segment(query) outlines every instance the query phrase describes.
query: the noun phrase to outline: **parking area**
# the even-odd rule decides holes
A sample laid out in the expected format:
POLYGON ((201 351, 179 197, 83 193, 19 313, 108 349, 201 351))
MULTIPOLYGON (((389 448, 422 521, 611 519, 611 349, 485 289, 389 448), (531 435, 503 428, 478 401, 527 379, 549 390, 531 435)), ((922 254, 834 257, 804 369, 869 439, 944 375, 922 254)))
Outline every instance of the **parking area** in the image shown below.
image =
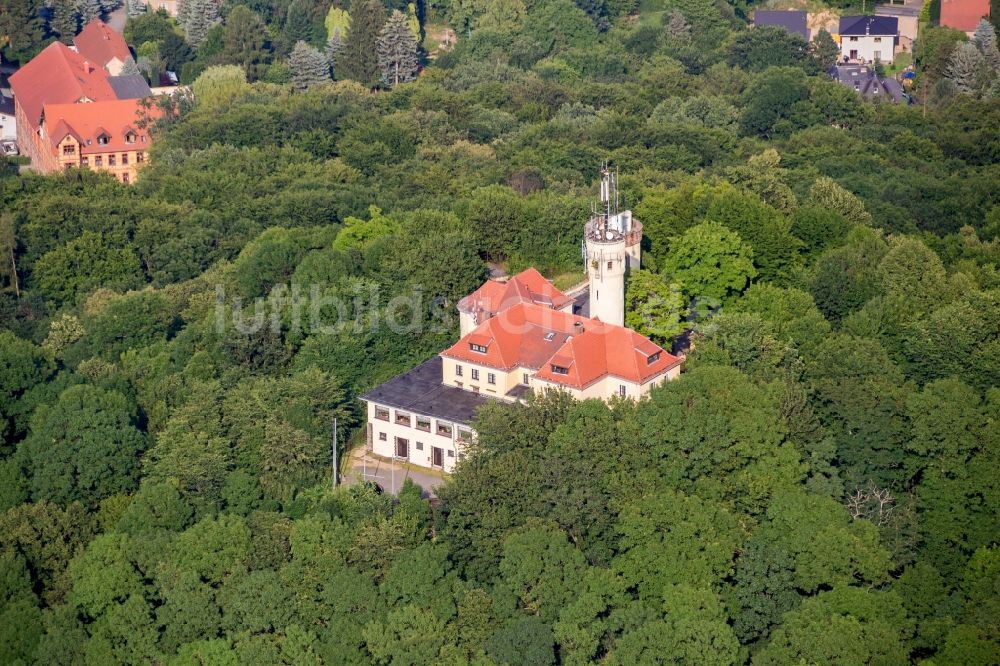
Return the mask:
POLYGON ((350 451, 348 463, 342 467, 342 483, 349 486, 364 481, 374 482, 386 492, 397 495, 407 477, 421 487, 425 498, 436 497, 434 490, 444 483, 444 474, 435 471, 423 469, 410 464, 391 460, 375 455, 362 445, 350 451))

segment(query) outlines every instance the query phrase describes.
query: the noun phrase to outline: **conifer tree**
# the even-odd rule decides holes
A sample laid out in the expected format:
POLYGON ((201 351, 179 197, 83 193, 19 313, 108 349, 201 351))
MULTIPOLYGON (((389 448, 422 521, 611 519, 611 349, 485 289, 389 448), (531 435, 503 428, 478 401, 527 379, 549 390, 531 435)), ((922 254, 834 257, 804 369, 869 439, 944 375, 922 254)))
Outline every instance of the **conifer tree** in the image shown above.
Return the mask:
POLYGON ((293 0, 288 6, 284 28, 285 44, 293 44, 299 41, 309 42, 311 40, 313 27, 309 12, 309 8, 304 0, 293 0))
POLYGON ((78 0, 78 9, 81 21, 81 26, 85 26, 96 18, 100 18, 102 11, 100 0, 78 0))
POLYGON ((984 57, 985 61, 992 70, 1000 69, 1000 51, 997 46, 997 37, 996 32, 992 24, 985 19, 981 19, 974 34, 973 41, 984 57))
POLYGON ((335 31, 330 37, 327 43, 326 51, 325 55, 332 70, 334 78, 338 78, 335 64, 342 55, 344 47, 344 41, 343 37, 339 31, 335 31))
POLYGON ((256 66, 264 61, 267 54, 267 31, 259 16, 243 5, 236 5, 227 17, 223 35, 223 45, 222 56, 225 62, 242 65, 250 78, 256 78, 255 74, 256 66))
POLYGON ((120 75, 124 76, 142 74, 136 62, 132 58, 128 58, 123 65, 120 75))
POLYGON ((0 14, 0 34, 8 39, 6 54, 26 62, 27 57, 21 58, 22 54, 27 56, 29 51, 43 40, 44 30, 44 23, 39 13, 42 4, 41 0, 4 0, 0 14))
POLYGON ((50 31, 58 36, 61 41, 67 44, 72 43, 72 39, 77 33, 79 29, 79 10, 74 0, 54 0, 52 6, 52 12, 50 22, 50 31))
POLYGON ((292 74, 293 85, 300 90, 304 90, 317 84, 330 80, 329 64, 325 56, 316 49, 302 41, 298 41, 293 48, 288 60, 288 64, 292 74))
POLYGON ((415 80, 419 67, 418 46, 408 23, 407 17, 399 11, 394 11, 380 33, 377 44, 378 61, 383 84, 390 87, 400 83, 415 80))
POLYGON ((127 16, 131 18, 136 18, 146 12, 147 6, 145 0, 126 0, 126 8, 127 16))
MULTIPOLYGON (((180 22, 186 34, 188 42, 197 47, 201 45, 211 28, 220 21, 218 4, 213 0, 183 0, 182 5, 184 9, 183 18, 180 22)), ((182 14, 179 10, 179 19, 182 14)))
POLYGON ((961 93, 973 95, 979 92, 984 63, 983 55, 973 42, 965 42, 957 46, 953 52, 947 66, 946 73, 947 78, 953 83, 957 91, 961 93))
POLYGON ((686 41, 690 36, 691 28, 684 16, 678 9, 674 9, 669 13, 665 31, 667 37, 675 41, 686 41))
POLYGON ((335 66, 339 78, 353 79, 370 86, 376 85, 381 74, 377 54, 377 42, 381 31, 386 22, 385 9, 381 0, 362 0, 351 7, 351 27, 346 37, 341 55, 335 66))

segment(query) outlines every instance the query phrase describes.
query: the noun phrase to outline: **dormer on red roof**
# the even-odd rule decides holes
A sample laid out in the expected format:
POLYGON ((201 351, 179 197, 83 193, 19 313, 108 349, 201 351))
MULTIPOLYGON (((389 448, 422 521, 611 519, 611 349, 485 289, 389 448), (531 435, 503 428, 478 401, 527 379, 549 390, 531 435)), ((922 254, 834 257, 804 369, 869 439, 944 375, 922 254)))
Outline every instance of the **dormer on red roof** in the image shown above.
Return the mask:
MULTIPOLYGON (((54 148, 70 133, 79 141, 81 154, 85 155, 119 151, 148 150, 149 140, 146 130, 134 130, 144 111, 138 100, 117 100, 94 104, 44 104, 43 111, 46 137, 54 148)), ((159 108, 153 105, 147 112, 152 118, 158 116, 159 108)))
POLYGON ((38 55, 10 77, 10 84, 17 104, 23 112, 24 117, 31 125, 32 132, 38 129, 44 104, 60 104, 93 102, 117 99, 109 81, 107 72, 60 42, 53 42, 38 55))
POLYGON ((640 334, 629 329, 531 303, 519 303, 501 311, 477 326, 475 330, 441 353, 442 357, 505 371, 521 368, 534 371, 537 378, 547 382, 582 389, 608 375, 642 385, 683 362, 640 334))
POLYGON ((92 63, 107 70, 113 75, 117 75, 126 61, 132 56, 123 36, 96 17, 86 25, 83 29, 74 39, 74 43, 80 55, 92 63))
POLYGON ((534 268, 529 268, 505 281, 489 280, 473 293, 461 299, 458 304, 458 309, 462 313, 475 315, 479 323, 518 303, 530 303, 557 310, 561 310, 571 303, 572 299, 556 288, 534 268))

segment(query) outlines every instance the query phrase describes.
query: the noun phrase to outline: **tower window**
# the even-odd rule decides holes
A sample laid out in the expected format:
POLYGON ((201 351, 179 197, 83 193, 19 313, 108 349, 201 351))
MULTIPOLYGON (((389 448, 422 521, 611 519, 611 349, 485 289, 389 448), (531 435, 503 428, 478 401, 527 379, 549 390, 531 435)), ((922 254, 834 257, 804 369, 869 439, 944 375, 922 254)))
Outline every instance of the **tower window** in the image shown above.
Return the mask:
POLYGON ((607 269, 612 269, 613 263, 612 261, 608 261, 607 264, 607 269))

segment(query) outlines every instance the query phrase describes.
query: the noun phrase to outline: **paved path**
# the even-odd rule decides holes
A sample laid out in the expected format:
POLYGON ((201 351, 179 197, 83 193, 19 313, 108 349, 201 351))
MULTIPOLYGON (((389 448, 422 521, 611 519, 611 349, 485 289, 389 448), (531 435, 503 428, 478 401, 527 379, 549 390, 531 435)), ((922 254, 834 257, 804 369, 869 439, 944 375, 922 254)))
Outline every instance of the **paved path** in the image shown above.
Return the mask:
POLYGON ((106 20, 107 25, 117 32, 122 33, 126 24, 127 16, 125 5, 123 2, 122 6, 116 9, 107 15, 106 20))
POLYGON ((350 458, 343 472, 342 481, 344 485, 353 485, 363 480, 375 482, 386 492, 397 495, 405 480, 409 478, 423 489, 425 498, 435 497, 434 490, 444 483, 444 476, 438 472, 427 470, 408 464, 403 464, 372 454, 363 445, 351 451, 350 458))

